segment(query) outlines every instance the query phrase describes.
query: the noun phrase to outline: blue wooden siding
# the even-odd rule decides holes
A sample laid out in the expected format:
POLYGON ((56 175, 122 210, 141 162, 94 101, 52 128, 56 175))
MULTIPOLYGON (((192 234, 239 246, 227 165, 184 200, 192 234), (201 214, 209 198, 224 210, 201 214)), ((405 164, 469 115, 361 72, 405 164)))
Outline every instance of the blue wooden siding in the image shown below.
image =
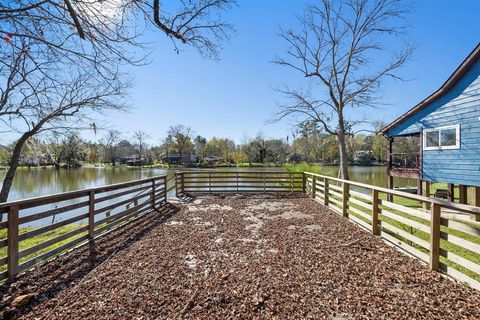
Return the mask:
POLYGON ((396 136, 419 132, 424 129, 460 124, 460 149, 444 150, 423 150, 423 179, 428 181, 441 182, 480 186, 480 62, 477 62, 451 90, 436 101, 403 123, 389 131, 388 136, 396 136))

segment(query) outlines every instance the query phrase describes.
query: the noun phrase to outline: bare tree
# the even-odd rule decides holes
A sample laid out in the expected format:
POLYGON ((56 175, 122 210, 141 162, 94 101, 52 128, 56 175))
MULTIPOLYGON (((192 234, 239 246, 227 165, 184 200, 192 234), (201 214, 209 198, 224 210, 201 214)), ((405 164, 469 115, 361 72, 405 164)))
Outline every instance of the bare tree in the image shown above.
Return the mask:
POLYGON ((181 125, 176 125, 174 126, 170 126, 167 132, 168 139, 173 148, 178 152, 181 159, 184 154, 189 150, 193 149, 192 138, 193 132, 191 128, 187 126, 181 125))
POLYGON ((121 136, 120 132, 116 130, 108 130, 106 134, 102 140, 105 150, 104 149, 105 156, 105 160, 109 162, 113 165, 115 165, 115 163, 117 156, 116 150, 117 144, 120 140, 121 136))
POLYGON ((176 47, 180 43, 192 46, 205 56, 217 56, 223 40, 227 39, 233 29, 231 25, 223 21, 222 14, 235 4, 235 0, 202 0, 163 2, 156 0, 141 1, 135 0, 87 0, 77 1, 65 0, 61 1, 45 0, 18 0, 14 1, 1 1, 0 6, 0 37, 7 43, 15 45, 19 39, 28 40, 35 52, 35 59, 54 58, 60 60, 69 59, 73 61, 96 65, 100 74, 110 78, 115 75, 110 72, 118 62, 133 63, 142 63, 146 54, 137 48, 145 48, 139 37, 147 28, 154 28, 172 39, 176 47))
POLYGON ((149 138, 149 135, 143 131, 139 130, 135 132, 134 133, 134 138, 136 141, 136 145, 138 153, 138 165, 140 166, 142 165, 142 161, 143 151, 145 150, 146 146, 146 142, 149 138))
POLYGON ((159 1, 115 0, 61 1, 43 0, 0 1, 0 132, 16 135, 7 173, 0 194, 0 202, 6 201, 19 161, 21 150, 26 141, 36 135, 48 131, 58 131, 71 128, 96 128, 96 123, 87 123, 92 113, 108 109, 122 110, 124 106, 122 99, 129 81, 119 71, 121 64, 144 64, 146 53, 142 50, 131 50, 145 47, 139 37, 145 29, 153 26, 174 40, 195 47, 204 55, 214 57, 219 53, 221 41, 228 37, 231 26, 222 20, 221 13, 231 7, 233 0, 212 0, 178 1, 176 7, 161 7, 159 1))
POLYGON ((403 0, 321 0, 318 5, 309 6, 299 21, 302 27, 297 31, 292 29, 282 32, 282 37, 289 46, 286 57, 277 59, 275 63, 293 69, 324 90, 325 94, 320 97, 307 90, 295 90, 289 88, 278 90, 286 96, 290 103, 279 106, 279 110, 272 121, 277 121, 290 116, 297 117, 300 122, 312 120, 320 125, 328 133, 337 137, 340 156, 339 177, 348 179, 346 137, 350 130, 357 122, 348 118, 348 110, 357 106, 374 107, 378 105, 378 90, 383 81, 389 78, 398 79, 397 70, 405 64, 411 55, 412 47, 406 44, 398 52, 391 54, 383 40, 388 36, 402 36, 404 31, 403 18, 408 9, 403 0))
POLYGON ((62 77, 53 78, 48 76, 46 70, 57 64, 46 62, 40 64, 32 60, 28 51, 29 45, 25 44, 18 52, 15 46, 11 46, 11 57, 1 60, 0 65, 1 82, 0 101, 0 123, 2 128, 13 136, 14 144, 9 164, 0 193, 0 202, 6 201, 18 166, 22 148, 29 139, 43 133, 82 129, 96 127, 90 116, 93 113, 108 110, 123 110, 125 106, 123 100, 126 88, 121 82, 112 80, 108 81, 92 78, 89 70, 73 65, 69 66, 68 72, 64 72, 62 77))

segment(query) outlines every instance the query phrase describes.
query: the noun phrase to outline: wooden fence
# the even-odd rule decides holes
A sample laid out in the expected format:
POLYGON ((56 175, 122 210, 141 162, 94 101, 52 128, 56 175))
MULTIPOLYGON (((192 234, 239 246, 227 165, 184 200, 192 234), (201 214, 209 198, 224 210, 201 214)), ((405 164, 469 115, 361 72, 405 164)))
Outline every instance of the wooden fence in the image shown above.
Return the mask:
POLYGON ((307 190, 315 199, 374 234, 379 236, 428 264, 432 270, 440 271, 475 288, 480 290, 480 222, 468 220, 468 216, 480 216, 480 208, 417 195, 355 182, 306 172, 306 178, 307 190), (461 218, 464 212, 467 219, 461 218))
POLYGON ((3 218, 0 224, 0 279, 12 278, 19 273, 28 269, 39 262, 49 259, 68 249, 75 247, 141 216, 162 205, 166 200, 166 176, 159 176, 134 181, 41 197, 4 203, 0 203, 0 214, 3 218), (8 219, 3 219, 6 214, 8 219))
POLYGON ((441 271, 480 290, 480 222, 458 218, 462 212, 469 216, 480 216, 480 208, 446 201, 307 172, 299 173, 276 171, 183 171, 167 180, 166 176, 155 177, 124 183, 5 203, 0 204, 0 215, 8 217, 0 222, 0 279, 11 278, 39 262, 53 257, 66 250, 82 244, 147 213, 166 202, 168 192, 175 190, 176 194, 191 193, 237 193, 304 192, 375 235, 379 236, 428 264, 432 270, 441 271))
POLYGON ((222 171, 207 170, 203 171, 185 171, 176 173, 176 194, 191 193, 261 193, 284 192, 305 192, 305 176, 300 172, 272 171, 222 171))

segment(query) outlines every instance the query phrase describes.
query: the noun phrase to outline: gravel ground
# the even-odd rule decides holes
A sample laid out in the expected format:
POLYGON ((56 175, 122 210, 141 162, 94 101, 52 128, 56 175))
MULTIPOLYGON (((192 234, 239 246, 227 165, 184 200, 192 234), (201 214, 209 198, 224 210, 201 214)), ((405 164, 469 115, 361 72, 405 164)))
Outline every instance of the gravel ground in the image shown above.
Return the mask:
POLYGON ((298 197, 248 196, 202 196, 165 209, 163 213, 149 215, 135 224, 97 241, 94 249, 86 247, 48 263, 22 277, 16 282, 2 288, 4 303, 1 314, 6 318, 17 316, 23 319, 316 319, 480 319, 480 292, 463 286, 432 272, 415 260, 399 252, 311 199, 298 197), (25 304, 18 303, 20 297, 25 296, 25 304))

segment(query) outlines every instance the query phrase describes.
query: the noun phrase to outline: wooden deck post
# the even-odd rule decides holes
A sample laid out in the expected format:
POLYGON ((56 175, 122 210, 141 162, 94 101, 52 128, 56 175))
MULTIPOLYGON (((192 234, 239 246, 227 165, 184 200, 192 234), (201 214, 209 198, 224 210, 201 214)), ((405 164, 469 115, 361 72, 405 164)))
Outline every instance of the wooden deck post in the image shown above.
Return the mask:
POLYGON ((185 192, 184 179, 185 181, 184 172, 181 172, 180 177, 181 175, 181 189, 180 189, 182 194, 186 193, 185 192))
POLYGON ((164 192, 164 201, 166 204, 167 200, 168 194, 167 178, 165 175, 163 178, 163 184, 165 189, 164 192))
POLYGON ((349 192, 349 185, 347 182, 343 182, 342 185, 343 200, 342 203, 342 214, 344 217, 348 217, 348 210, 349 192))
MULTIPOLYGON (((430 197, 430 181, 424 181, 425 187, 423 191, 423 195, 426 197, 430 197)), ((430 202, 424 202, 423 205, 424 209, 430 209, 430 202)))
POLYGON ((302 174, 302 192, 305 193, 306 193, 306 175, 304 171, 302 174))
POLYGON ((312 176, 312 198, 315 199, 316 199, 316 176, 312 176))
MULTIPOLYGON (((477 207, 480 207, 480 187, 476 186, 478 187, 473 187, 473 205, 477 207)), ((470 216, 471 220, 476 221, 480 221, 480 214, 471 214, 470 216)))
POLYGON ((237 170, 236 175, 236 190, 238 193, 239 189, 239 174, 237 170))
POLYGON ((324 205, 327 206, 329 205, 329 180, 326 178, 324 178, 324 205))
POLYGON ((265 194, 266 192, 266 176, 264 172, 263 177, 263 190, 265 194))
POLYGON ((467 204, 467 187, 464 185, 460 185, 458 186, 459 190, 459 203, 463 204, 467 204))
POLYGON ((430 197, 430 181, 424 181, 425 185, 425 189, 424 190, 423 195, 427 197, 430 197))
POLYGON ((155 209, 155 203, 156 199, 155 192, 155 179, 152 179, 151 184, 152 188, 151 197, 151 205, 152 209, 155 209))
POLYGON ((422 195, 423 193, 423 181, 421 179, 417 179, 417 193, 418 195, 422 195))
POLYGON ((473 205, 476 207, 480 207, 480 187, 474 187, 473 194, 474 194, 473 199, 473 205))
POLYGON ((18 239, 19 227, 19 209, 18 204, 10 207, 8 212, 7 231, 7 275, 8 279, 13 279, 18 272, 19 256, 19 243, 18 239))
POLYGON ((379 235, 379 216, 378 218, 379 210, 379 200, 378 191, 374 189, 372 191, 372 234, 375 235, 379 235))
POLYGON ((480 187, 476 186, 478 187, 474 187, 474 200, 473 205, 479 207, 480 207, 480 187))
POLYGON ((430 242, 430 269, 436 271, 439 269, 440 245, 440 229, 441 207, 438 203, 431 203, 431 219, 430 242))
MULTIPOLYGON (((392 168, 393 162, 393 143, 394 139, 391 137, 388 138, 387 151, 387 174, 388 178, 387 183, 387 188, 389 189, 393 189, 394 187, 393 181, 393 176, 391 176, 390 172, 392 168)), ((393 202, 393 195, 387 194, 387 200, 391 202, 393 202)))
POLYGON ((451 183, 449 183, 448 186, 449 201, 454 202, 455 200, 455 185, 451 183))
POLYGON ((95 202, 95 193, 92 189, 89 193, 89 203, 88 222, 88 235, 90 239, 93 239, 94 237, 94 229, 95 225, 94 222, 95 202))
MULTIPOLYGON (((211 173, 210 171, 208 176, 209 186, 209 193, 211 193, 211 173)), ((183 184, 183 177, 182 179, 182 186, 183 184)), ((183 190, 183 185, 182 188, 183 190)))
MULTIPOLYGON (((393 176, 389 175, 388 176, 387 185, 388 189, 394 189, 394 180, 393 176)), ((393 195, 391 194, 387 194, 387 201, 393 202, 393 195)))

